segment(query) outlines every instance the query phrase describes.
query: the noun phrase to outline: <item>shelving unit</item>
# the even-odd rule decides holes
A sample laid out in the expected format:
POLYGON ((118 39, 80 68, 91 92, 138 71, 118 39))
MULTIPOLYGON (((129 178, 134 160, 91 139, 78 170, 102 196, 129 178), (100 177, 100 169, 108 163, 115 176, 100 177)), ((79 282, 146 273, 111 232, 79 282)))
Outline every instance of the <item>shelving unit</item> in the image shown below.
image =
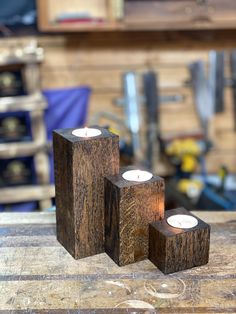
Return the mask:
POLYGON ((88 1, 76 0, 59 1, 53 0, 38 0, 38 12, 39 30, 47 32, 70 32, 105 31, 117 31, 170 30, 219 29, 234 29, 236 24, 236 2, 233 0, 180 0, 176 1, 160 0, 145 0, 141 1, 131 0, 92 0, 88 1), (94 16, 99 16, 105 19, 102 23, 91 22, 87 23, 55 23, 56 17, 59 13, 77 12, 81 12, 87 9, 94 16))
POLYGON ((19 112, 29 112, 31 123, 32 142, 10 142, 0 143, 0 159, 6 159, 33 156, 37 181, 37 185, 31 185, 8 187, 0 188, 0 204, 9 204, 21 202, 35 201, 39 201, 40 210, 46 209, 52 205, 51 198, 55 196, 54 185, 50 185, 49 166, 49 160, 48 153, 51 145, 47 141, 46 132, 44 122, 44 111, 47 107, 47 103, 40 91, 40 81, 39 66, 43 59, 43 52, 41 48, 37 48, 34 44, 23 49, 16 48, 14 52, 10 50, 9 54, 1 55, 0 64, 0 69, 7 69, 19 64, 22 68, 23 80, 26 87, 27 95, 22 96, 4 97, 0 98, 0 113, 19 112))

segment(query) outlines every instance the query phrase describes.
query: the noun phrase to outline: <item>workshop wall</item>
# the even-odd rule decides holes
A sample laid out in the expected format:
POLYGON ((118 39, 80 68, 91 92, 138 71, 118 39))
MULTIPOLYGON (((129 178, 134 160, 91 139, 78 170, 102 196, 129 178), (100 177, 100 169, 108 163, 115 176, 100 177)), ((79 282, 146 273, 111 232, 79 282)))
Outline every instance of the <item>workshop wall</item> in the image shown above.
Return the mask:
MULTIPOLYGON (((122 83, 121 76, 123 72, 130 70, 141 73, 151 69, 159 73, 160 90, 162 95, 184 95, 184 100, 180 103, 161 104, 161 132, 166 135, 175 132, 194 131, 200 128, 199 122, 194 109, 192 92, 188 85, 189 77, 188 64, 198 59, 208 62, 208 55, 209 49, 232 49, 233 42, 228 31, 227 36, 222 32, 206 34, 199 41, 199 33, 189 32, 187 36, 180 33, 159 33, 155 32, 131 33, 121 33, 116 34, 110 33, 91 33, 71 35, 42 36, 37 38, 40 44, 45 50, 45 59, 41 71, 43 89, 53 88, 68 87, 79 85, 88 85, 94 90, 91 98, 89 120, 99 111, 109 111, 119 116, 123 116, 123 109, 113 104, 114 99, 122 97, 122 83)), ((211 124, 211 135, 215 146, 208 156, 207 169, 211 172, 216 171, 222 163, 226 164, 231 171, 236 171, 236 134, 233 130, 234 123, 232 112, 233 108, 231 90, 227 87, 225 93, 226 111, 214 117, 211 124)), ((18 39, 8 39, 1 41, 0 49, 4 46, 6 41, 12 44, 28 41, 30 38, 20 38, 18 39)), ((229 77, 229 65, 226 57, 226 76, 229 77)))

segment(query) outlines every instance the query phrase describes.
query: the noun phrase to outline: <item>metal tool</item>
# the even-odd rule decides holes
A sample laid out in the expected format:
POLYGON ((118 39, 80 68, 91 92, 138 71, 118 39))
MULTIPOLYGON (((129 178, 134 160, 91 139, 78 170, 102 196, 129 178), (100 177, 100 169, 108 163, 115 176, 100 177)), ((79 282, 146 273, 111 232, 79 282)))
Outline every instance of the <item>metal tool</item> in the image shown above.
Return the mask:
POLYGON ((143 163, 151 169, 154 167, 155 162, 150 160, 154 154, 154 158, 159 157, 159 150, 156 145, 158 145, 157 132, 158 128, 157 123, 157 109, 160 103, 166 103, 182 101, 184 97, 181 95, 170 95, 160 96, 157 92, 157 84, 156 77, 154 72, 149 72, 148 76, 143 76, 144 94, 143 96, 138 93, 137 82, 137 75, 133 72, 126 72, 123 76, 123 81, 124 99, 115 99, 115 104, 119 106, 124 106, 124 108, 126 119, 126 126, 131 131, 132 143, 135 161, 143 163), (141 105, 147 105, 147 112, 149 117, 147 122, 148 136, 147 150, 142 141, 140 141, 140 128, 142 124, 141 113, 141 105), (155 145, 155 149, 150 146, 155 145))
POLYGON ((158 139, 159 131, 159 113, 160 99, 157 87, 158 83, 158 79, 157 75, 153 72, 148 72, 143 75, 143 80, 144 92, 146 99, 146 104, 147 112, 146 116, 147 128, 147 155, 146 153, 147 165, 148 167, 156 172, 157 169, 154 169, 157 167, 160 157, 160 147, 158 139))
POLYGON ((200 122, 204 132, 206 138, 208 138, 208 123, 213 114, 214 109, 213 106, 213 101, 212 94, 209 87, 209 82, 207 78, 206 77, 204 70, 204 64, 202 61, 198 61, 191 64, 190 64, 189 68, 191 76, 193 91, 194 93, 196 110, 198 114, 200 122))
POLYGON ((220 113, 224 111, 224 89, 225 85, 224 66, 224 53, 222 52, 210 51, 209 56, 209 86, 213 103, 214 107, 214 112, 216 113, 220 113))
POLYGON ((233 98, 233 105, 234 125, 234 130, 236 133, 236 50, 233 50, 231 53, 230 58, 231 74, 232 80, 233 98))

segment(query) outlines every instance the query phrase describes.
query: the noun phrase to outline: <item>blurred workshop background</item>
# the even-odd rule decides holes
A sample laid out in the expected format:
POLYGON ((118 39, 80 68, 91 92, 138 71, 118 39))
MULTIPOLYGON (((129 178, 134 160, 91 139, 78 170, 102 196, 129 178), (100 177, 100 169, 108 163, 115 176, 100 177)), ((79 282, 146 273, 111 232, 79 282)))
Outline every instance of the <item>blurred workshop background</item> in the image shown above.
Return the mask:
POLYGON ((144 166, 166 179, 166 209, 182 206, 192 210, 236 210, 236 49, 236 2, 232 0, 145 0, 141 1, 131 0, 2 0, 0 4, 0 211, 55 211, 52 147, 52 130, 60 128, 74 128, 86 125, 102 125, 120 135, 120 148, 122 165, 134 163, 139 167, 144 166))

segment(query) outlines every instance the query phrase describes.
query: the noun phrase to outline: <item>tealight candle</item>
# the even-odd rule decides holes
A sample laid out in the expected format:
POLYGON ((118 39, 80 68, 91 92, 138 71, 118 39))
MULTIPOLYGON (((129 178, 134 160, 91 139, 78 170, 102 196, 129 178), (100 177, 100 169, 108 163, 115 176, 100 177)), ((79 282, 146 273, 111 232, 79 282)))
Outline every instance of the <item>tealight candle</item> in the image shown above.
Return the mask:
POLYGON ((193 267, 204 265, 208 262, 209 257, 210 235, 210 226, 200 219, 190 213, 190 212, 183 208, 178 208, 165 211, 165 216, 164 220, 152 222, 149 226, 149 258, 153 264, 157 266, 164 274, 167 274, 183 270, 189 269, 193 267))
POLYGON ((98 136, 102 134, 100 130, 95 128, 91 128, 85 127, 86 128, 81 128, 73 130, 72 133, 74 136, 86 138, 87 137, 94 137, 98 136))
POLYGON ((167 218, 167 223, 171 226, 175 228, 188 229, 192 228, 198 225, 198 221, 195 217, 188 215, 176 214, 178 215, 174 215, 167 218))
POLYGON ((124 172, 122 175, 123 178, 128 181, 143 182, 145 182, 149 180, 153 177, 152 173, 148 172, 149 171, 135 170, 131 170, 124 172))

